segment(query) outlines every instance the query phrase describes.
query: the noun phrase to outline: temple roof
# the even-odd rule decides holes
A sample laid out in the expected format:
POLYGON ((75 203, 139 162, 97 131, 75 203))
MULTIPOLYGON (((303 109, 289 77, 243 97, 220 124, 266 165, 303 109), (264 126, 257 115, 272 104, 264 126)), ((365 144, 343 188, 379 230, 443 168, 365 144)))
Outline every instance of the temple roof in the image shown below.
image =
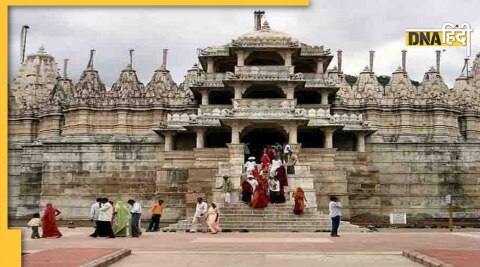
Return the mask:
POLYGON ((261 29, 254 32, 247 33, 240 36, 236 39, 232 40, 232 45, 236 46, 249 47, 256 47, 260 46, 271 47, 284 47, 282 46, 291 47, 300 47, 300 42, 289 34, 279 31, 271 29, 267 21, 265 21, 261 29))

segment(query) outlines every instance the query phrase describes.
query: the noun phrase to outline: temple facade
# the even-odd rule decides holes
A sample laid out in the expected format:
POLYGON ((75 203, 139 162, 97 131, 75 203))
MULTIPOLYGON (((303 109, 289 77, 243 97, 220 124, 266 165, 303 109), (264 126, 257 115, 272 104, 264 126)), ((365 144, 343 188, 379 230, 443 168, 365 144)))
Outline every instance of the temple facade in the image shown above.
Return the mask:
POLYGON ((18 218, 39 211, 39 207, 51 202, 62 211, 62 219, 80 220, 88 218, 89 207, 98 196, 106 196, 115 200, 134 198, 148 208, 159 198, 165 200, 166 207, 163 220, 174 222, 189 216, 193 208, 192 197, 198 194, 205 195, 208 201, 222 203, 220 187, 224 173, 230 176, 236 189, 232 197, 233 202, 239 202, 240 182, 246 147, 258 159, 264 146, 277 143, 289 145, 299 158, 295 174, 289 176, 289 191, 299 186, 304 189, 309 207, 325 213, 328 209, 328 197, 335 194, 344 205, 345 219, 368 221, 383 220, 391 213, 406 213, 410 221, 447 218, 448 211, 444 195, 453 194, 454 215, 458 218, 477 218, 480 210, 480 53, 476 55, 472 69, 458 77, 453 88, 449 89, 439 72, 440 64, 428 69, 418 87, 412 84, 406 68, 406 53, 402 51, 404 63, 394 71, 388 84, 381 86, 373 69, 373 50, 368 65, 359 75, 355 85, 348 84, 342 69, 342 51, 336 51, 337 66, 332 67, 333 54, 329 48, 304 44, 290 35, 271 28, 260 12, 255 12, 254 32, 239 36, 227 44, 199 49, 198 63, 188 70, 184 81, 177 86, 166 67, 166 52, 162 64, 146 85, 139 81, 131 63, 127 65, 111 87, 105 86, 95 68, 93 50, 88 65, 76 83, 67 75, 66 62, 61 76, 54 57, 41 48, 26 59, 9 88, 9 218, 18 218))

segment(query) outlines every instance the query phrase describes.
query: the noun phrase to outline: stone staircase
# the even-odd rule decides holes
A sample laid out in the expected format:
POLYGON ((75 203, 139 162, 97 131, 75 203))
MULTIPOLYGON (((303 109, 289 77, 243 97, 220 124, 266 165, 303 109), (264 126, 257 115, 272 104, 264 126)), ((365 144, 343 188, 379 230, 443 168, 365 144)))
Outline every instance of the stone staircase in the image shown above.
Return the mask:
MULTIPOLYGON (((263 209, 254 209, 243 203, 231 204, 225 207, 220 207, 220 225, 223 230, 235 231, 264 232, 321 232, 330 230, 331 222, 329 216, 320 212, 315 208, 307 207, 302 215, 295 215, 293 212, 293 205, 288 203, 284 204, 271 204, 263 209)), ((189 218, 170 225, 162 229, 162 231, 175 231, 180 232, 187 231, 191 226, 191 218, 189 218)), ((342 232, 360 232, 360 227, 346 222, 342 222, 339 231, 342 232)))

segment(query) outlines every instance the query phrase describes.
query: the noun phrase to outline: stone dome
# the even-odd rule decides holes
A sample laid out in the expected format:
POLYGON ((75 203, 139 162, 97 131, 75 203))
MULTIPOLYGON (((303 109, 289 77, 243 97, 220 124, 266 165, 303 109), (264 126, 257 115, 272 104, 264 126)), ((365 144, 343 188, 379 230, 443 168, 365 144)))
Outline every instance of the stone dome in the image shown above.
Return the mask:
POLYGON ((300 44, 298 40, 289 34, 283 32, 270 29, 270 27, 267 21, 265 21, 261 29, 257 31, 244 34, 233 40, 232 44, 243 46, 273 46, 277 47, 282 46, 299 46, 300 44))

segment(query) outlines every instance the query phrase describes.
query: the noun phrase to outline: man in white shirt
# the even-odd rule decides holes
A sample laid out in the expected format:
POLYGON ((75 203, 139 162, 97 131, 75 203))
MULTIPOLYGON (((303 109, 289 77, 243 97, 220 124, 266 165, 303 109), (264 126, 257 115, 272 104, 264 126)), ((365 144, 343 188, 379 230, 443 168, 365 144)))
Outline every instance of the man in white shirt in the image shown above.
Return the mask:
POLYGON ((102 198, 97 198, 95 203, 91 205, 90 213, 90 217, 89 218, 91 222, 95 221, 96 226, 95 227, 95 231, 89 236, 92 237, 97 237, 98 235, 98 230, 99 226, 98 219, 99 213, 99 209, 101 206, 101 204, 102 198))
POLYGON ((130 232, 132 237, 139 237, 142 233, 140 227, 140 221, 142 210, 141 205, 133 199, 129 199, 127 203, 131 206, 131 211, 130 209, 131 214, 130 225, 130 232))
POLYGON ((199 223, 203 226, 207 226, 206 223, 206 219, 204 215, 207 213, 208 209, 208 204, 202 200, 204 199, 198 196, 197 201, 196 208, 194 216, 192 222, 191 228, 189 231, 190 233, 194 233, 196 232, 198 227, 198 223, 199 223))
POLYGON ((332 220, 331 237, 340 237, 338 234, 338 229, 340 224, 340 220, 342 215, 341 208, 342 210, 342 206, 337 197, 333 196, 330 197, 329 209, 331 220, 332 220))
POLYGON ((99 209, 99 213, 97 221, 99 222, 100 229, 98 231, 99 236, 102 237, 106 236, 109 238, 115 238, 115 235, 112 229, 112 224, 111 224, 113 213, 113 208, 111 204, 109 202, 107 198, 103 198, 101 202, 101 206, 99 209))
POLYGON ((254 170, 255 166, 256 166, 255 157, 251 156, 253 157, 249 157, 247 162, 244 165, 245 171, 247 175, 251 175, 253 170, 254 170))

